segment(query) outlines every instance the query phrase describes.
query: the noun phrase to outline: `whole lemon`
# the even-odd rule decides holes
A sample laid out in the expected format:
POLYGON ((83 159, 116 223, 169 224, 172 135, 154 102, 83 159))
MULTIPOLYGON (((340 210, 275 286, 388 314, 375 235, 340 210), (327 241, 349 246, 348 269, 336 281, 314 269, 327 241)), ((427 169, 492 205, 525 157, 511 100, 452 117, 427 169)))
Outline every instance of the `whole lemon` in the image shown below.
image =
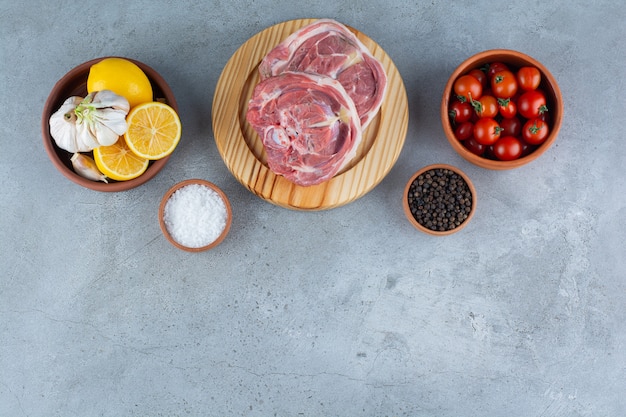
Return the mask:
POLYGON ((134 63, 124 58, 110 57, 112 58, 106 58, 91 66, 87 81, 87 87, 88 93, 104 90, 110 90, 117 94, 126 98, 129 102, 130 107, 132 108, 139 104, 153 101, 153 94, 152 87, 148 78, 141 68, 134 63))

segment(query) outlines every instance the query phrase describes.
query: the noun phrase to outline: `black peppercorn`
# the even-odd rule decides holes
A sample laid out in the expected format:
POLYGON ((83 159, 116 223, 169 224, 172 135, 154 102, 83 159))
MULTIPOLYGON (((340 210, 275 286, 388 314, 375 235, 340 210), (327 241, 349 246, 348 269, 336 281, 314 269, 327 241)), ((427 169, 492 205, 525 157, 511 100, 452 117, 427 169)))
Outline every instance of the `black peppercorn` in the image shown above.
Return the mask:
POLYGON ((431 230, 440 232, 452 230, 460 226, 470 215, 473 197, 469 186, 461 175, 451 170, 443 168, 433 168, 421 174, 411 183, 407 194, 409 211, 418 223, 431 230))

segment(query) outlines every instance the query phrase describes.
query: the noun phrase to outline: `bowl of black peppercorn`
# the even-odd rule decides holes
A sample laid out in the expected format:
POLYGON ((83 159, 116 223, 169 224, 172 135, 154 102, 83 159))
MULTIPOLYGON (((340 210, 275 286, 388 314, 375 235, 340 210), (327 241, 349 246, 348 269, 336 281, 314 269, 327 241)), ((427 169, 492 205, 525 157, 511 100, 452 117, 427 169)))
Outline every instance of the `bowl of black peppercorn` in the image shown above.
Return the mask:
POLYGON ((457 168, 446 164, 434 164, 425 167, 416 172, 406 184, 403 195, 403 208, 406 216, 410 223, 419 230, 431 235, 443 236, 454 233, 465 227, 474 214, 477 202, 475 188, 467 175, 457 168))

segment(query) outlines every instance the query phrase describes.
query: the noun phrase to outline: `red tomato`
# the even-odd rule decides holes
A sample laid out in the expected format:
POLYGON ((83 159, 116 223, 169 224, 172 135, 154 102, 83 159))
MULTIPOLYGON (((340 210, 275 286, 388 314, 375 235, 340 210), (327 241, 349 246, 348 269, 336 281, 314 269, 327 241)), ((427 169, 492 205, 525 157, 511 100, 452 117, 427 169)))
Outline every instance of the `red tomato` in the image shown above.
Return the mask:
POLYGON ((472 153, 476 155, 480 156, 484 153, 486 146, 477 142, 475 138, 471 137, 463 142, 464 146, 472 153))
POLYGON ((451 120, 453 124, 458 124, 466 122, 470 120, 472 116, 473 112, 473 107, 467 102, 462 102, 458 100, 454 100, 449 107, 449 113, 451 120))
POLYGON ((527 156, 528 155, 534 151, 538 146, 539 145, 531 145, 529 144, 525 141, 524 140, 520 140, 522 144, 522 153, 521 157, 527 156))
POLYGON ((467 121, 457 125, 454 132, 456 137, 459 141, 463 141, 472 137, 473 133, 473 125, 471 122, 467 121))
POLYGON ((500 138, 501 132, 501 128, 496 120, 492 118, 481 118, 475 123, 473 133, 474 137, 478 143, 485 145, 490 145, 496 142, 500 138))
POLYGON ((509 136, 520 137, 523 125, 518 117, 513 117, 511 118, 505 118, 500 121, 500 127, 503 129, 501 133, 502 136, 509 136))
POLYGON ((499 98, 509 98, 515 95, 517 91, 518 87, 516 77, 514 73, 508 70, 501 70, 503 71, 496 72, 491 79, 491 88, 495 96, 499 98))
POLYGON ((509 119, 513 117, 517 114, 517 106, 514 100, 510 98, 504 99, 500 98, 497 100, 498 104, 498 110, 501 116, 506 119, 509 119))
POLYGON ((494 153, 494 145, 490 145, 485 147, 485 151, 483 155, 483 157, 494 160, 495 159, 497 159, 494 153))
POLYGON ((481 97, 483 88, 479 80, 474 77, 470 75, 462 75, 455 81, 454 86, 454 91, 457 97, 462 101, 469 101, 478 99, 481 97))
POLYGON ((541 80, 541 74, 539 70, 535 67, 523 67, 518 70, 516 77, 519 87, 523 90, 527 91, 536 89, 539 87, 541 80))
POLYGON ((476 113, 479 117, 483 117, 494 118, 498 113, 498 104, 496 98, 490 95, 483 95, 480 99, 472 101, 472 105, 476 113))
POLYGON ((496 62, 489 64, 487 67, 487 75, 489 79, 493 78, 493 77, 497 72, 510 69, 509 68, 506 64, 505 64, 501 62, 496 62))
POLYGON ((483 88, 487 87, 488 82, 488 78, 486 73, 483 71, 479 69, 474 69, 472 70, 467 74, 473 76, 480 81, 483 88))
POLYGON ((518 111, 520 115, 527 119, 535 118, 544 112, 548 111, 546 97, 540 90, 531 90, 523 93, 519 98, 517 102, 518 111))
POLYGON ((527 121, 524 125, 522 131, 522 136, 524 140, 528 143, 532 145, 538 145, 543 143, 547 139, 549 132, 549 127, 545 122, 538 118, 534 118, 527 121))
POLYGON ((549 125, 551 124, 551 116, 549 111, 545 111, 541 113, 537 116, 537 117, 549 125))
POLYGON ((511 136, 503 136, 494 143, 493 148, 493 152, 496 158, 503 161, 509 161, 514 160, 518 158, 522 155, 523 147, 522 142, 518 138, 511 136))

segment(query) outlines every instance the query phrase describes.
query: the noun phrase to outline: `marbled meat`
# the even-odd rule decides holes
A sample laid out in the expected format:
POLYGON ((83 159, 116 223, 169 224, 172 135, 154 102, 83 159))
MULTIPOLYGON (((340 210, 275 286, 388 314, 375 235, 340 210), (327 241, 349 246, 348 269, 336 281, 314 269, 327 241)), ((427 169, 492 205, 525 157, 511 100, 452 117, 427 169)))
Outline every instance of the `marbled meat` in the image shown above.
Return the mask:
POLYGON ((296 71, 326 75, 339 81, 355 103, 363 131, 377 113, 384 98, 387 84, 387 77, 383 66, 371 53, 368 49, 346 26, 332 19, 320 19, 293 33, 268 53, 259 66, 259 72, 261 81, 286 71, 296 71))
POLYGON ((247 120, 259 135, 266 151, 269 169, 276 174, 281 175, 295 184, 303 186, 311 186, 331 179, 355 154, 362 137, 362 130, 355 104, 343 87, 340 82, 330 77, 301 72, 286 71, 261 81, 255 88, 246 113, 247 120))

